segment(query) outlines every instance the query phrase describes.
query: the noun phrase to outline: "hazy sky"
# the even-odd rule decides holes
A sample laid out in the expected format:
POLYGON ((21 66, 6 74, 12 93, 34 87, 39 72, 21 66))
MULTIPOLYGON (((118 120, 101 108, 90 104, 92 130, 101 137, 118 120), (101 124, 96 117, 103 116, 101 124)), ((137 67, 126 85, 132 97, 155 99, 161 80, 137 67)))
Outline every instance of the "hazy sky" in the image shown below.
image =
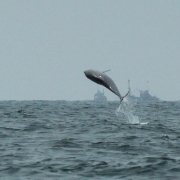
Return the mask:
MULTIPOLYGON (((132 92, 137 95, 138 93, 137 88, 142 90, 149 89, 150 93, 158 97, 163 100, 180 100, 180 0, 108 0, 1 0, 0 7, 0 100, 88 100, 92 99, 97 90, 98 86, 84 76, 84 70, 93 69, 102 71, 109 69, 113 70, 107 74, 113 79, 122 95, 126 94, 128 87, 127 82, 130 78, 132 92)), ((113 100, 117 99, 113 93, 105 89, 105 94, 109 100, 113 100)))

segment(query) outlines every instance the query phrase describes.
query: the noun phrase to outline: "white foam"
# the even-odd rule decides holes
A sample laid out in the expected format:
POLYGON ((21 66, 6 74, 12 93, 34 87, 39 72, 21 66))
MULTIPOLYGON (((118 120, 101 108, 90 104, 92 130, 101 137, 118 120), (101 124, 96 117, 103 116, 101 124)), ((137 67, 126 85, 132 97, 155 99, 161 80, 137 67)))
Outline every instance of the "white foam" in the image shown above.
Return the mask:
POLYGON ((149 123, 150 122, 144 122, 139 124, 144 125, 145 125, 149 123))

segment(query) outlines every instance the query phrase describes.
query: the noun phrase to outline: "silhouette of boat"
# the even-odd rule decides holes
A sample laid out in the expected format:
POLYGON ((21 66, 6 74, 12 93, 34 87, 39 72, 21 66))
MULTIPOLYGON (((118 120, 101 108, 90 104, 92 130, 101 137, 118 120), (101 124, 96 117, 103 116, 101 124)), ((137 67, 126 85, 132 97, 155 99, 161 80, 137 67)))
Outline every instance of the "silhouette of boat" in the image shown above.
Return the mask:
POLYGON ((107 101, 107 97, 104 95, 104 91, 103 89, 103 93, 98 90, 96 94, 95 92, 94 99, 95 101, 99 101, 103 102, 107 101))
POLYGON ((131 80, 128 80, 128 84, 129 92, 128 99, 134 101, 148 102, 151 101, 160 101, 160 99, 155 96, 152 96, 149 92, 149 90, 146 90, 142 91, 144 90, 139 90, 140 96, 138 97, 131 94, 130 81, 131 80))

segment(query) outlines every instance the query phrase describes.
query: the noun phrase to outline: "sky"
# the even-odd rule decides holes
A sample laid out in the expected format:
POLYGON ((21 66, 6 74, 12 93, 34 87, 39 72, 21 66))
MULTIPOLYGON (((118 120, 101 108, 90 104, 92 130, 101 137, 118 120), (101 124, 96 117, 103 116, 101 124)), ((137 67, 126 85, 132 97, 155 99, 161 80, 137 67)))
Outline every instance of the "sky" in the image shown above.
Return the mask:
POLYGON ((70 101, 79 100, 92 100, 98 88, 105 91, 108 100, 117 100, 116 95, 86 78, 84 74, 84 70, 91 69, 102 71, 109 69, 112 70, 106 74, 113 79, 119 90, 122 96, 128 92, 128 79, 130 79, 132 94, 138 95, 138 90, 144 90, 148 89, 151 95, 156 96, 163 100, 169 101, 180 100, 180 1, 178 0, 114 0, 6 0, 0 0, 0 100, 66 100, 70 101))

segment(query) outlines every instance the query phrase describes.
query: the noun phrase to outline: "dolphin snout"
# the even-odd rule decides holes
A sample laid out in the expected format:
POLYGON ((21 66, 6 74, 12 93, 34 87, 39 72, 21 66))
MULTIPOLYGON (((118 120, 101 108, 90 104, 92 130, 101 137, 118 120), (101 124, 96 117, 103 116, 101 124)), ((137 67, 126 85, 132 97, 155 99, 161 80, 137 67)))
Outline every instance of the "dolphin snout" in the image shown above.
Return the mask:
POLYGON ((86 76, 87 77, 91 76, 92 75, 90 71, 91 70, 85 70, 84 73, 86 76))
POLYGON ((85 76, 87 77, 87 71, 84 71, 85 76))

